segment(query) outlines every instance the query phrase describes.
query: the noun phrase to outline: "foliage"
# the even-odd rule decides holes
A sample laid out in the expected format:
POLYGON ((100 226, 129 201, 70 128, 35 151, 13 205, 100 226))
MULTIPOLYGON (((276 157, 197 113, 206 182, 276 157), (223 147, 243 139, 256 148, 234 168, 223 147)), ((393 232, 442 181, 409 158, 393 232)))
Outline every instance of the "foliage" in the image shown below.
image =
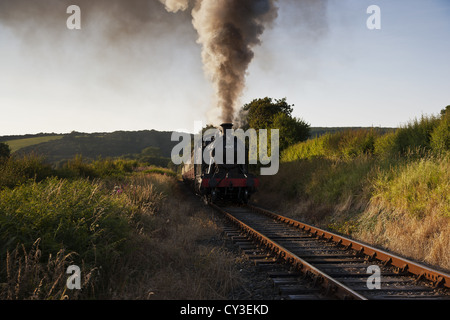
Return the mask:
POLYGON ((240 118, 238 122, 244 130, 251 128, 258 130, 261 129, 280 129, 280 149, 282 150, 286 148, 291 144, 306 140, 309 136, 310 125, 298 118, 292 117, 293 106, 289 105, 286 101, 286 98, 273 100, 271 98, 267 97, 262 99, 256 99, 244 106, 240 112, 240 118))
POLYGON ((10 156, 11 152, 9 145, 5 143, 1 143, 0 141, 0 159, 2 158, 6 158, 10 156))
POLYGON ((24 183, 29 180, 40 181, 54 174, 55 173, 49 164, 45 164, 43 158, 33 154, 21 156, 12 156, 3 161, 0 161, 0 190, 5 187, 12 188, 24 183))
POLYGON ((444 112, 441 117, 431 116, 427 117, 423 116, 419 119, 415 119, 400 127, 394 131, 388 131, 381 129, 374 128, 370 129, 352 129, 330 133, 325 133, 319 137, 295 144, 285 149, 282 155, 282 161, 293 161, 301 159, 309 159, 319 157, 324 157, 330 159, 349 159, 363 155, 373 155, 383 158, 410 156, 414 154, 419 156, 426 155, 429 151, 440 153, 450 150, 450 118, 449 114, 444 112))
POLYGON ((61 165, 61 166, 56 172, 59 177, 68 178, 74 178, 78 177, 95 179, 96 178, 122 177, 132 173, 135 169, 142 164, 136 160, 114 159, 98 159, 94 161, 89 161, 83 158, 81 155, 77 155, 75 158, 68 161, 61 165))
POLYGON ((56 254, 61 248, 78 253, 81 259, 90 265, 103 264, 112 259, 128 235, 127 220, 126 216, 129 212, 118 198, 114 198, 100 188, 100 184, 86 180, 76 180, 72 181, 50 178, 43 181, 20 185, 13 189, 5 189, 0 194, 0 234, 2 246, 0 251, 3 255, 7 250, 12 250, 19 243, 28 248, 39 238, 41 242, 40 246, 45 254, 56 254))
POLYGON ((436 156, 429 154, 428 156, 399 163, 387 170, 379 171, 378 175, 372 181, 373 188, 372 195, 373 199, 382 200, 385 206, 390 208, 394 211, 401 212, 420 218, 433 211, 437 211, 444 216, 450 217, 450 195, 449 191, 450 171, 450 158, 448 155, 436 156))
POLYGON ((131 176, 111 177, 93 180, 76 176, 66 179, 51 176, 41 181, 25 180, 13 187, 0 190, 0 284, 0 298, 11 299, 56 299, 67 297, 75 298, 79 296, 89 297, 91 290, 70 292, 65 291, 66 267, 74 263, 82 268, 82 288, 96 288, 97 292, 102 290, 102 285, 114 286, 119 266, 125 266, 134 246, 132 239, 146 227, 152 227, 152 217, 160 211, 165 198, 173 189, 174 179, 162 174, 137 173, 131 176))
POLYGON ((273 122, 270 128, 275 129, 279 129, 280 141, 280 150, 284 150, 289 146, 298 142, 306 140, 309 136, 309 125, 304 122, 300 119, 295 117, 291 117, 284 113, 277 113, 273 118, 273 122))
POLYGON ((299 159, 309 159, 319 157, 324 157, 330 159, 348 159, 364 155, 373 154, 375 147, 375 141, 380 135, 379 131, 375 129, 350 129, 343 131, 339 131, 335 133, 327 133, 317 138, 308 140, 291 146, 282 153, 282 161, 293 161, 299 159))
POLYGON ((441 119, 439 123, 433 130, 431 134, 430 143, 432 149, 439 153, 442 153, 450 150, 450 106, 447 106, 447 111, 442 113, 441 119))

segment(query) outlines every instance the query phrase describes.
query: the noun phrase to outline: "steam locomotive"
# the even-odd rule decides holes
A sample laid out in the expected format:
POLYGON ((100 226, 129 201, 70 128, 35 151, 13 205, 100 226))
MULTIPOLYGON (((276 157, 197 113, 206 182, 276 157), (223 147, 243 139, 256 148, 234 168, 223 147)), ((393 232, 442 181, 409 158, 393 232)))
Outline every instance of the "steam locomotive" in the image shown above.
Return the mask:
POLYGON ((225 200, 242 203, 247 203, 250 197, 256 190, 259 185, 259 179, 249 172, 248 159, 248 150, 243 142, 231 133, 233 124, 229 123, 223 123, 215 133, 206 136, 194 146, 194 150, 192 152, 190 164, 185 164, 182 170, 182 178, 197 194, 201 195, 206 203, 212 203, 221 200, 225 200), (245 156, 244 161, 238 156, 245 156))

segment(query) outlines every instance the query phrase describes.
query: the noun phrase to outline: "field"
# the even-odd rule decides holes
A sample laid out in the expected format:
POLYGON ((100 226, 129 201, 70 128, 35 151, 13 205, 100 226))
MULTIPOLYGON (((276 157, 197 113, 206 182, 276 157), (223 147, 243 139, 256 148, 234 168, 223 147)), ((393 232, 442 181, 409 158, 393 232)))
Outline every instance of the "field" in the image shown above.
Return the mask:
POLYGON ((56 135, 54 136, 50 136, 36 137, 20 139, 11 140, 5 141, 10 147, 11 148, 11 152, 15 152, 23 148, 29 147, 35 145, 46 142, 62 139, 64 137, 61 135, 56 135))

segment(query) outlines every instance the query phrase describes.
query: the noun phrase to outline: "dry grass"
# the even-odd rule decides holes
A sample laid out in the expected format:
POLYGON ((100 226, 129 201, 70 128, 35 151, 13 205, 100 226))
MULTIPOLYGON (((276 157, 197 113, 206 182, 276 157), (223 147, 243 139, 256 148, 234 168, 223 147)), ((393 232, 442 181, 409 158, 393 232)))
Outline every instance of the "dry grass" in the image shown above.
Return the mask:
POLYGON ((382 246, 406 256, 450 270, 450 256, 449 252, 450 244, 450 161, 448 154, 441 156, 430 156, 412 161, 403 166, 393 168, 386 172, 380 172, 374 182, 373 194, 369 206, 359 219, 360 223, 360 230, 356 236, 363 240, 382 246))
POLYGON ((161 186, 168 187, 164 193, 170 192, 170 196, 165 197, 160 207, 157 211, 144 210, 139 220, 140 230, 134 234, 127 257, 117 264, 113 274, 117 275, 104 291, 107 292, 106 299, 153 299, 166 300, 179 299, 225 299, 230 291, 239 284, 239 273, 235 267, 235 257, 221 246, 222 242, 218 237, 219 230, 210 210, 188 194, 172 177, 157 175, 151 175, 144 178, 138 178, 133 182, 139 183, 140 187, 147 185, 147 193, 154 189, 147 182, 157 183, 161 186))
MULTIPOLYGON (((83 182, 89 192, 80 196, 80 190, 75 188, 73 193, 83 198, 101 192, 102 196, 118 208, 123 208, 123 216, 127 222, 127 237, 117 251, 107 259, 101 259, 100 245, 95 246, 95 264, 84 268, 82 257, 83 252, 70 252, 64 247, 51 253, 41 248, 43 243, 39 238, 33 245, 20 244, 13 250, 4 251, 5 260, 0 271, 0 299, 200 299, 226 299, 229 292, 240 283, 239 272, 235 266, 235 256, 224 248, 217 224, 210 208, 205 206, 182 188, 177 180, 170 176, 158 174, 141 174, 114 181, 110 179, 87 182, 83 182), (67 267, 72 264, 78 264, 81 269, 81 290, 67 290, 66 283, 68 278, 67 267)), ((43 188, 42 197, 48 196, 47 189, 43 188)), ((28 187, 41 191, 34 184, 28 187)), ((73 214, 68 205, 67 215, 73 214)), ((111 237, 107 236, 104 240, 107 244, 111 237)), ((68 201, 68 197, 63 196, 61 201, 68 201)), ((38 211, 36 217, 45 216, 38 211)), ((70 238, 63 243, 67 245, 70 238)), ((105 206, 105 214, 109 213, 105 206)), ((89 216, 85 219, 94 219, 89 216)))
POLYGON ((387 161, 372 159, 357 158, 348 162, 331 162, 320 159, 283 163, 277 176, 263 178, 261 188, 254 198, 257 203, 294 218, 382 247, 409 258, 450 270, 450 158, 448 153, 440 155, 428 154, 424 156, 387 161))
POLYGON ((435 211, 422 218, 415 217, 398 212, 387 211, 385 207, 382 203, 375 201, 369 207, 360 218, 361 225, 358 233, 354 234, 355 238, 387 249, 398 253, 404 256, 449 270, 450 270, 450 256, 449 252, 450 244, 450 222, 448 217, 444 217, 440 212, 435 211))
POLYGON ((66 271, 72 260, 73 253, 66 254, 62 248, 55 256, 50 255, 46 263, 42 263, 41 258, 42 251, 39 248, 40 239, 37 239, 28 253, 23 245, 17 247, 11 252, 7 252, 6 261, 6 282, 1 284, 0 297, 1 300, 26 300, 55 299, 59 300, 68 299, 75 299, 92 288, 92 283, 93 277, 96 272, 95 268, 88 271, 83 267, 81 270, 81 278, 80 282, 83 290, 67 290, 66 284, 67 276, 66 271))

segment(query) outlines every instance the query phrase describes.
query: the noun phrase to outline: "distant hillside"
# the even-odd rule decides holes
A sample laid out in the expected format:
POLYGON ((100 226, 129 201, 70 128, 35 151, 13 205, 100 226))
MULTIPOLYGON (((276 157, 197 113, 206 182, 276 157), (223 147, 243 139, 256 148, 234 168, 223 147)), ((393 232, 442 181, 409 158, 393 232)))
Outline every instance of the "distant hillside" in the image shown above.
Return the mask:
MULTIPOLYGON (((136 158, 145 149, 149 147, 157 151, 155 157, 166 159, 167 162, 170 157, 171 150, 178 142, 171 142, 171 136, 172 132, 161 132, 153 130, 146 130, 142 131, 118 131, 110 133, 94 133, 90 134, 86 133, 74 132, 63 135, 57 139, 29 145, 16 150, 16 154, 24 154, 33 152, 45 157, 48 162, 54 164, 74 158, 77 155, 81 155, 87 159, 126 157, 131 158, 136 158)), ((11 145, 18 145, 26 139, 17 139, 7 142, 11 145)), ((30 144, 33 138, 27 137, 30 144)), ((40 140, 34 140, 36 143, 40 140)))
POLYGON ((4 141, 10 146, 11 152, 13 152, 17 151, 23 148, 38 144, 54 140, 62 139, 64 135, 47 135, 43 136, 39 136, 26 138, 18 138, 4 141))

